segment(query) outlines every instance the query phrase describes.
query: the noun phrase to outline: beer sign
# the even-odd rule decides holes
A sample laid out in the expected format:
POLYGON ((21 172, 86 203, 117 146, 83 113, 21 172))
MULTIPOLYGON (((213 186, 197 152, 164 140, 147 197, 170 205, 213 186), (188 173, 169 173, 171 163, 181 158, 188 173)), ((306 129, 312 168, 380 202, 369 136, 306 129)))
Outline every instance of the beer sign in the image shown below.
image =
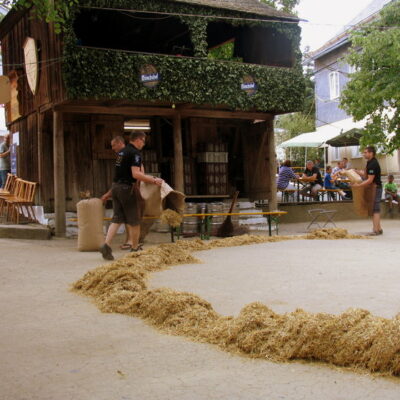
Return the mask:
POLYGON ((140 70, 140 81, 144 86, 148 88, 152 88, 156 87, 159 83, 161 79, 160 73, 157 70, 153 65, 149 64, 148 65, 144 65, 140 70))
POLYGON ((257 91, 258 88, 257 85, 252 76, 248 75, 247 75, 243 77, 241 85, 241 89, 247 93, 249 95, 254 95, 257 91))

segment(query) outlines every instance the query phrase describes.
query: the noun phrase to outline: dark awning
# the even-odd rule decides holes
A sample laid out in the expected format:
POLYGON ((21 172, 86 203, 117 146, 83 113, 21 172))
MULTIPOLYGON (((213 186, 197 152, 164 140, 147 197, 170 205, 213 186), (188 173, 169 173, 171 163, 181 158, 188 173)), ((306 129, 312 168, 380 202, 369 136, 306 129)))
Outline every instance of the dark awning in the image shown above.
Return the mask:
POLYGON ((353 128, 325 142, 329 145, 335 147, 357 146, 359 145, 359 141, 363 134, 363 130, 358 128, 353 128))

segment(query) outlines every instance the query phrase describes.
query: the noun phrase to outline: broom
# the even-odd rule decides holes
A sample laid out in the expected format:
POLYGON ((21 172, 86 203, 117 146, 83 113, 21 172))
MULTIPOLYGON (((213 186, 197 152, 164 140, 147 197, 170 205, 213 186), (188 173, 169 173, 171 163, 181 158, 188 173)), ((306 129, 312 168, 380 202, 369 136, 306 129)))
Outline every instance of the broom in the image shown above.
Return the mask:
MULTIPOLYGON (((234 231, 234 227, 231 219, 231 215, 230 215, 228 216, 227 216, 222 224, 219 228, 216 234, 216 236, 221 237, 229 237, 233 236, 234 231)), ((239 196, 239 191, 236 191, 233 197, 231 205, 228 213, 232 213, 232 211, 237 200, 238 194, 239 196)))

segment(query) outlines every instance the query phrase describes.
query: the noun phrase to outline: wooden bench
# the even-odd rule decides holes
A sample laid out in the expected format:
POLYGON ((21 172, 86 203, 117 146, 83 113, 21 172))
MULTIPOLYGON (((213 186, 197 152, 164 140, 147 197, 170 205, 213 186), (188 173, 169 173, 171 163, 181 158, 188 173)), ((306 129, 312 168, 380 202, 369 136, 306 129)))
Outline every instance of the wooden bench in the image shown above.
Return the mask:
POLYGON ((340 199, 340 195, 338 194, 343 190, 341 189, 327 189, 325 188, 318 190, 318 194, 321 195, 323 200, 324 200, 325 193, 327 195, 327 199, 328 201, 330 196, 333 201, 337 201, 340 199))
POLYGON ((285 202, 290 202, 291 197, 294 203, 295 200, 295 196, 294 195, 297 191, 297 189, 282 189, 284 190, 279 190, 282 194, 282 200, 285 202))

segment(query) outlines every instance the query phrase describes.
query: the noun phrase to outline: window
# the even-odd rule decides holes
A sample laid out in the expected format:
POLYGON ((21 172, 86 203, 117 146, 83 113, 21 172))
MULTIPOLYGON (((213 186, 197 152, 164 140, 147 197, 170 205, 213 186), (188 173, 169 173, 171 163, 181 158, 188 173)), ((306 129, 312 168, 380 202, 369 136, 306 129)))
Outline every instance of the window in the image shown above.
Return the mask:
POLYGON ((245 26, 233 25, 226 22, 216 21, 211 21, 207 27, 207 41, 209 54, 209 58, 214 58, 241 62, 245 63, 283 67, 292 67, 295 61, 295 57, 290 40, 283 34, 273 28, 257 26, 245 26))
POLYGON ((334 147, 334 160, 340 160, 340 147, 334 147))
POLYGON ((86 9, 82 8, 76 18, 74 24, 74 29, 77 39, 77 44, 84 46, 114 49, 148 53, 163 54, 179 56, 194 56, 194 48, 191 41, 190 32, 187 25, 178 18, 171 16, 165 16, 161 17, 154 14, 150 14, 143 12, 133 12, 117 11, 104 9, 86 9))
POLYGON ((360 151, 360 146, 351 146, 351 157, 354 158, 358 158, 362 157, 362 153, 360 151))
POLYGON ((333 100, 339 98, 340 94, 339 78, 339 74, 336 70, 335 72, 331 72, 329 75, 329 80, 330 96, 330 100, 333 100))

